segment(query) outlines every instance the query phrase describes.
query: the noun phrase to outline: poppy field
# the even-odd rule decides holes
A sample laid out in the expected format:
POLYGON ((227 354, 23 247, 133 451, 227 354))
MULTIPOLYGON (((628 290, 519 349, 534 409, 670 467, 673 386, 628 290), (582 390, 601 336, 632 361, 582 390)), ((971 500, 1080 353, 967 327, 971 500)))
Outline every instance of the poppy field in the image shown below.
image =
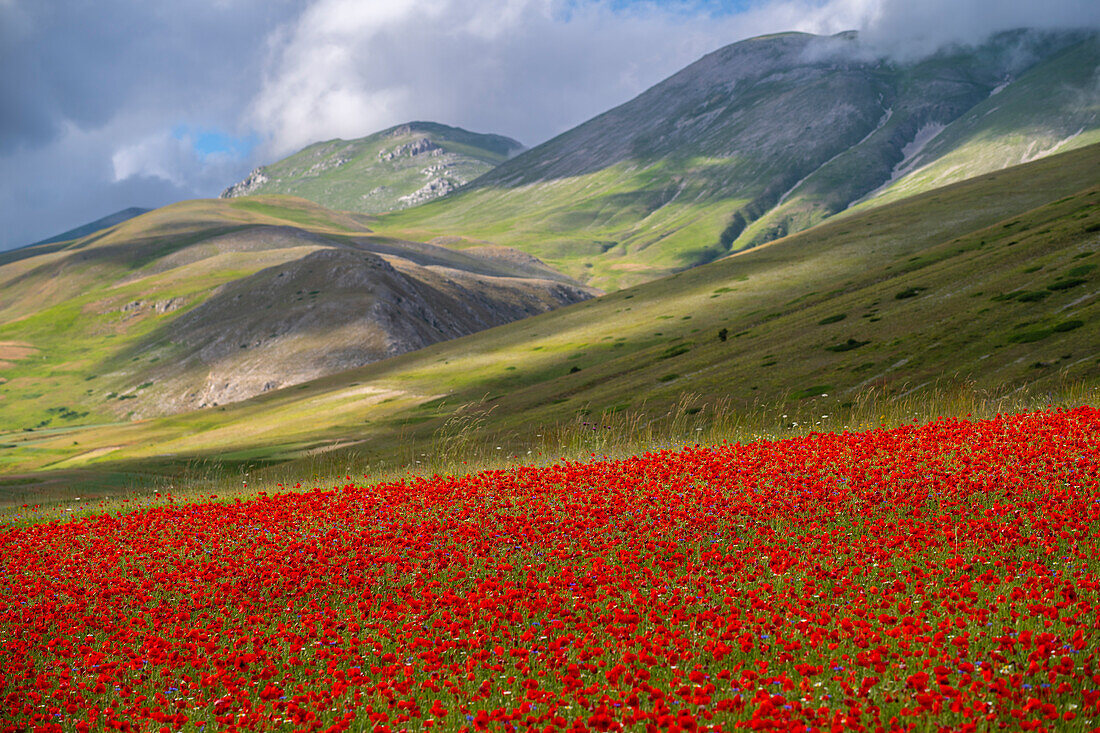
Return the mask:
POLYGON ((362 486, 352 483, 243 501, 161 506, 5 530, 0 533, 0 731, 193 730, 695 731, 700 730, 1093 730, 1100 724, 1100 410, 1084 407, 975 420, 947 419, 890 429, 658 451, 622 460, 599 459, 362 486))

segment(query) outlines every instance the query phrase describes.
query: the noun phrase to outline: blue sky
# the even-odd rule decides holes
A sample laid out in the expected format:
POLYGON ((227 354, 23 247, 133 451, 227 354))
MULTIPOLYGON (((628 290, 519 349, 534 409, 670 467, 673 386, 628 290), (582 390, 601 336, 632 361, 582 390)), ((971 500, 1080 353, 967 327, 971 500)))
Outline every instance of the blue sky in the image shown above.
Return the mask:
POLYGON ((212 155, 222 155, 240 159, 246 159, 259 143, 259 137, 254 133, 243 136, 234 136, 222 130, 202 128, 194 128, 185 124, 177 124, 172 131, 172 135, 175 139, 188 142, 196 155, 206 158, 212 155))
POLYGON ((0 231, 0 250, 44 238, 129 206, 155 207, 186 198, 214 196, 259 164, 271 162, 319 139, 359 137, 411 119, 426 119, 510 136, 532 146, 632 97, 710 51, 753 35, 789 30, 830 33, 854 28, 888 48, 926 48, 939 42, 976 40, 1002 27, 1100 25, 1100 2, 1093 0, 692 0, 186 0, 0 0, 0 231))

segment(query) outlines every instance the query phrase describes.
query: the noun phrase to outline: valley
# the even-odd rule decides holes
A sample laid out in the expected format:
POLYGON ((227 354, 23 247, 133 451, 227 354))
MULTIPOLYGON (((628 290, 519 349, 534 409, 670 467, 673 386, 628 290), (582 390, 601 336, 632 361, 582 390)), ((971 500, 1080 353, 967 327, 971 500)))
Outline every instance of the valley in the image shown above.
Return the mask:
POLYGON ((965 392, 980 400, 1087 394, 1097 385, 1096 272, 1100 107, 1092 79, 1100 63, 1097 33, 1014 31, 903 63, 868 55, 853 32, 827 37, 788 32, 735 43, 706 56, 628 102, 525 152, 515 140, 427 122, 406 123, 363 138, 321 142, 256 171, 217 200, 187 201, 0 254, 0 489, 14 502, 43 486, 118 486, 144 476, 155 482, 199 464, 215 475, 251 468, 346 464, 408 467, 554 452, 559 444, 621 446, 672 424, 723 439, 734 422, 768 432, 842 426, 870 409, 965 392), (418 193, 427 174, 453 177, 426 200, 418 193))
POLYGON ((0 731, 299 731, 617 732, 1100 730, 1100 542, 1100 5, 1063 0, 1044 3, 752 2, 338 2, 82 5, 57 8, 0 1, 7 102, 0 119, 0 393, 0 731))

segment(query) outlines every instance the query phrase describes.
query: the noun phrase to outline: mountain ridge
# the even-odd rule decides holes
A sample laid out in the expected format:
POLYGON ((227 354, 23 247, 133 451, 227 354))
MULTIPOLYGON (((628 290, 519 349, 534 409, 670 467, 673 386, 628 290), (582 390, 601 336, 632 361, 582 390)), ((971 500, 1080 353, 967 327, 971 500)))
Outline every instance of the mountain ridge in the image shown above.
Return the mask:
MULTIPOLYGON (((379 217, 378 228, 412 238, 457 234, 520 247, 580 279, 608 290, 670 274, 816 224, 846 209, 890 180, 920 134, 935 125, 950 127, 998 90, 1005 100, 1029 73, 1053 66, 1067 53, 1075 53, 1077 73, 1067 94, 1041 97, 1058 103, 992 117, 969 133, 971 143, 992 129, 992 122, 1022 129, 1058 127, 1063 118, 1078 120, 1081 134, 1045 154, 1100 141, 1100 87, 1092 82, 1100 57, 1100 33, 1084 31, 1040 32, 1022 30, 998 34, 980 46, 950 48, 908 64, 869 56, 853 32, 827 37, 792 32, 742 41, 711 53, 628 101, 506 161, 446 198, 379 217)), ((918 170, 893 182, 888 193, 908 195, 961 179, 943 171, 936 179, 912 181, 928 171, 923 158, 918 170)), ((1028 144, 1008 139, 995 167, 1021 162, 1012 152, 1028 144)), ((978 155, 977 146, 956 146, 968 159, 978 155)), ((1024 97, 1039 99, 1040 87, 1034 83, 1024 97)), ((939 150, 933 143, 917 154, 939 150)))
POLYGON ((109 227, 113 226, 150 211, 151 209, 139 207, 129 207, 112 213, 48 238, 12 248, 13 250, 68 241, 83 237, 109 227))

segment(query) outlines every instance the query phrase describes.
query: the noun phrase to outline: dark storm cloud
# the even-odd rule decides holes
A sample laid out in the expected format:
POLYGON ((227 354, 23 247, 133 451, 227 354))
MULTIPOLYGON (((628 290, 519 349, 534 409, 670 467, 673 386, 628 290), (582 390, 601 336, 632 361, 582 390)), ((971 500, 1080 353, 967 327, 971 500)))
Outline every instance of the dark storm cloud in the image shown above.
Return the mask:
POLYGON ((9 0, 0 3, 0 92, 5 103, 0 108, 0 154, 20 145, 39 145, 60 136, 67 121, 85 130, 103 126, 124 109, 144 108, 157 113, 216 115, 235 122, 241 100, 251 94, 264 57, 258 51, 276 24, 292 19, 296 3, 253 0, 215 2, 199 0, 116 0, 90 3, 83 0, 9 0))
MULTIPOLYGON (((21 244, 131 205, 153 206, 207 192, 211 183, 195 173, 207 163, 225 168, 225 160, 205 160, 196 153, 173 175, 167 177, 132 167, 130 180, 116 180, 118 153, 160 137, 182 123, 241 134, 242 109, 256 91, 266 57, 266 41, 280 24, 293 21, 306 0, 109 0, 101 3, 82 0, 0 0, 0 250, 21 244)), ((239 163, 223 176, 237 175, 239 163)))

